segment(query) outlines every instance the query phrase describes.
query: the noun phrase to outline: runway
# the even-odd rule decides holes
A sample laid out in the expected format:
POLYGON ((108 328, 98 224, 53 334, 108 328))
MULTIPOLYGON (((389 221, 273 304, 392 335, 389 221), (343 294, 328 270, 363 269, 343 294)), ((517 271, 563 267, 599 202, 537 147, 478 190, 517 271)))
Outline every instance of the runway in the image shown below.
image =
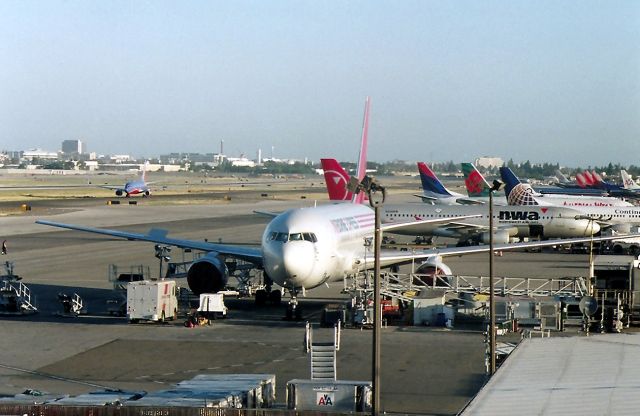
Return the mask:
MULTIPOLYGON (((106 300, 111 294, 107 274, 108 264, 123 266, 142 264, 150 266, 152 274, 159 273, 152 243, 123 241, 77 232, 60 230, 32 223, 37 219, 147 232, 151 227, 168 229, 174 237, 239 243, 258 244, 267 218, 254 214, 252 210, 281 211, 293 206, 311 205, 311 201, 293 198, 288 201, 264 200, 219 202, 198 205, 160 204, 142 201, 135 205, 117 205, 58 203, 37 213, 0 217, 1 237, 8 239, 9 255, 1 259, 15 262, 17 272, 38 297, 39 314, 28 317, 0 317, 0 333, 5 334, 0 352, 0 394, 10 395, 32 388, 51 392, 75 394, 96 390, 96 386, 153 391, 200 373, 272 373, 277 375, 277 400, 284 403, 286 380, 310 377, 309 358, 303 350, 304 322, 283 322, 284 307, 255 307, 251 300, 228 300, 229 318, 209 326, 190 329, 183 327, 181 321, 165 325, 145 324, 130 325, 124 318, 109 317, 106 312, 106 300), (60 318, 52 314, 60 308, 55 295, 61 291, 78 293, 89 306, 89 315, 77 318, 60 318)), ((456 414, 484 383, 484 351, 483 336, 479 328, 447 330, 417 327, 387 327, 382 332, 382 409, 389 412, 432 414, 456 414)), ((529 277, 585 276, 587 268, 586 256, 549 253, 508 253, 496 260, 496 274, 529 277)), ((354 380, 371 380, 371 354, 372 332, 348 328, 343 333, 338 359, 338 378, 354 380)), ((317 325, 322 304, 346 299, 339 284, 311 290, 302 302, 307 320, 317 325)), ((458 274, 488 274, 486 255, 455 258, 447 261, 458 274)), ((316 337, 331 336, 331 330, 317 328, 316 337)), ((171 253, 179 262, 180 250, 171 253)))

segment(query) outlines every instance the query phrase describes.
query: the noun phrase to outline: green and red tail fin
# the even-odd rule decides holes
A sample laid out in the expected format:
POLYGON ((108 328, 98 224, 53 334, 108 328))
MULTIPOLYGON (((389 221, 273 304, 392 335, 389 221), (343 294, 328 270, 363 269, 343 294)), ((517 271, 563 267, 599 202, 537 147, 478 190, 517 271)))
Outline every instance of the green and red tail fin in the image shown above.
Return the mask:
POLYGON ((490 187, 484 177, 476 168, 472 163, 462 163, 461 165, 465 180, 465 184, 469 197, 488 197, 490 192, 490 187))

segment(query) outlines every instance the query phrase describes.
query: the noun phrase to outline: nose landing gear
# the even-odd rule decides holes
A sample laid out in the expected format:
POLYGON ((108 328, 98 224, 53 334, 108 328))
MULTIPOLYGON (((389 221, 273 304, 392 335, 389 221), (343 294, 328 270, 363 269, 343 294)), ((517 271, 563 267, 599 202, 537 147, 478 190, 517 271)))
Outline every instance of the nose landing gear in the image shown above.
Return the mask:
POLYGON ((302 320, 302 308, 299 306, 295 292, 292 292, 292 297, 287 306, 286 314, 285 316, 285 320, 302 320))

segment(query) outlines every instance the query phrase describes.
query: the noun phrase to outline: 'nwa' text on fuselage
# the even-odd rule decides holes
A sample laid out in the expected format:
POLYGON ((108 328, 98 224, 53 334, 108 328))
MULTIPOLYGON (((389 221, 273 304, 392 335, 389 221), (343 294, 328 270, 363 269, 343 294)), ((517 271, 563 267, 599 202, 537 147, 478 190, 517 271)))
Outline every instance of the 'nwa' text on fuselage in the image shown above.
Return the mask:
POLYGON ((539 213, 535 212, 523 211, 499 211, 499 220, 510 220, 525 221, 523 220, 535 221, 539 220, 539 213))

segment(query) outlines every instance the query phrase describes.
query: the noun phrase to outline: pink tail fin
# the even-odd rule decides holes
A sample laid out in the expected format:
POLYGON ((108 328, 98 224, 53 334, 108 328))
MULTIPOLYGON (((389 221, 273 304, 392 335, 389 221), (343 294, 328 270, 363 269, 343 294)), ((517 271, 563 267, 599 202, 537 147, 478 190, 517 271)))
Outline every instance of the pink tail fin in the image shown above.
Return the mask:
MULTIPOLYGON (((360 151, 356 173, 356 177, 360 182, 366 174, 367 160, 368 136, 370 105, 370 97, 366 97, 361 140, 360 151)), ((353 203, 362 203, 365 199, 365 194, 361 192, 353 196, 353 203)))

